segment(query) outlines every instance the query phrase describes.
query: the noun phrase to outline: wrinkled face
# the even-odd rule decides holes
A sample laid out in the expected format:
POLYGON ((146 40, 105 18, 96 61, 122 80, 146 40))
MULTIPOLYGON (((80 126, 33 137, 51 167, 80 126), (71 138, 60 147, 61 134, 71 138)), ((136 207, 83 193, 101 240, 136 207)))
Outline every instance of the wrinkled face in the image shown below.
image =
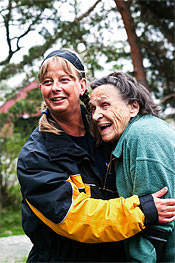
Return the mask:
POLYGON ((56 117, 60 115, 61 114, 72 114, 76 111, 80 109, 80 96, 81 94, 82 96, 86 89, 86 80, 84 79, 80 82, 78 78, 74 78, 67 74, 64 70, 62 66, 57 62, 58 63, 51 63, 48 65, 48 69, 40 85, 40 88, 44 99, 48 107, 52 114, 56 117))
POLYGON ((92 112, 92 117, 101 135, 103 141, 110 142, 108 141, 114 142, 118 140, 129 122, 131 117, 135 117, 138 113, 139 109, 139 104, 131 105, 127 104, 122 98, 118 91, 116 87, 110 84, 105 84, 95 88, 92 93, 90 100, 90 105, 92 112))

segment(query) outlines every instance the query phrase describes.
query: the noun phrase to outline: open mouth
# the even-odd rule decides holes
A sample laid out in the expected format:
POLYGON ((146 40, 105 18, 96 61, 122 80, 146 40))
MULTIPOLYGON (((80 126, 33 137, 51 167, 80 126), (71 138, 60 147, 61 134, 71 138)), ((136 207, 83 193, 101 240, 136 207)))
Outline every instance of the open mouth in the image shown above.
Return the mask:
POLYGON ((112 124, 106 124, 99 126, 99 127, 101 131, 102 131, 106 129, 107 128, 112 126, 112 124))
POLYGON ((51 101, 61 101, 65 99, 67 97, 64 97, 60 98, 52 98, 51 101))

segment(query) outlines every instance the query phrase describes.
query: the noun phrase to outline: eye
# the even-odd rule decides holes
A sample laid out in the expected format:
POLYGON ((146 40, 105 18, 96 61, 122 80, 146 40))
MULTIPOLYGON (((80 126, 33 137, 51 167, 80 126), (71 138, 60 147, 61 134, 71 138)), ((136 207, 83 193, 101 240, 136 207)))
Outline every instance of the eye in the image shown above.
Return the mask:
POLYGON ((103 102, 101 105, 103 109, 107 109, 108 108, 110 104, 107 102, 103 102))
POLYGON ((90 110, 93 114, 96 109, 96 107, 92 105, 90 105, 90 110))
POLYGON ((41 83, 44 85, 48 86, 52 84, 52 80, 50 79, 46 79, 41 83))
POLYGON ((71 78, 67 77, 62 77, 61 80, 62 83, 67 83, 67 82, 71 81, 71 78))

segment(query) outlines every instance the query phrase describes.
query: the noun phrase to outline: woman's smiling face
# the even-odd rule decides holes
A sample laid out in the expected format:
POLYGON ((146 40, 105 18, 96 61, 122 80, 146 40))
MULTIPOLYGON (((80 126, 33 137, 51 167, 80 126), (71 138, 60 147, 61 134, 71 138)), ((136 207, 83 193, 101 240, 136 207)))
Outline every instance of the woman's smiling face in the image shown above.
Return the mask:
POLYGON ((80 108, 80 95, 81 95, 85 92, 86 88, 86 81, 83 79, 81 82, 78 78, 74 78, 64 71, 63 67, 57 62, 53 62, 48 65, 47 71, 41 82, 40 87, 43 97, 47 105, 51 112, 54 116, 61 114, 73 114, 76 110, 80 108))
POLYGON ((90 105, 92 113, 92 117, 99 131, 103 141, 109 142, 110 141, 114 142, 118 140, 125 129, 131 118, 131 117, 135 117, 138 113, 139 109, 139 105, 131 105, 124 101, 121 96, 119 92, 115 86, 111 84, 103 84, 103 85, 96 87, 92 92, 90 100, 90 105))

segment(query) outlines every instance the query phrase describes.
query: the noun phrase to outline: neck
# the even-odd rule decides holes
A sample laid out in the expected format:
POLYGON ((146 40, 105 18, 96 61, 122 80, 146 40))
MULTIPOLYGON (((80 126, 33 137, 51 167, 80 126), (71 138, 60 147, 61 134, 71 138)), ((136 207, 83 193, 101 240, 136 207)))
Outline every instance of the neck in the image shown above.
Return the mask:
POLYGON ((66 118, 65 114, 64 117, 60 116, 56 116, 52 114, 51 114, 54 119, 62 128, 66 133, 70 135, 79 137, 84 135, 85 133, 85 129, 82 117, 81 112, 73 113, 71 115, 69 114, 66 118))

